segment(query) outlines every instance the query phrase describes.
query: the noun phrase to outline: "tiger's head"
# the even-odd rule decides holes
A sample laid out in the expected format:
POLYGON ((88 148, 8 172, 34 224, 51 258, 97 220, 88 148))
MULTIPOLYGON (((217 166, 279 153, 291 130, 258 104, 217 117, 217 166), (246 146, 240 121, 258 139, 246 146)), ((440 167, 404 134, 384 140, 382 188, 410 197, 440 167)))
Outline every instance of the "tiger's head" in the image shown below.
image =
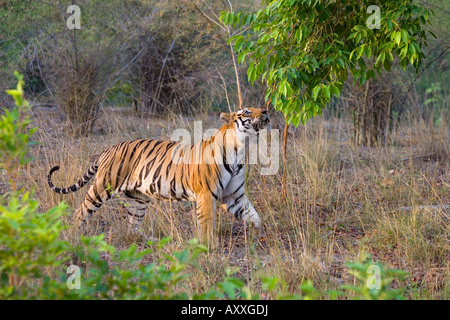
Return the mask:
POLYGON ((240 133, 247 135, 258 135, 261 130, 265 129, 270 130, 270 121, 267 110, 256 108, 245 108, 236 112, 230 113, 220 113, 220 119, 224 122, 229 125, 234 125, 236 130, 240 133))

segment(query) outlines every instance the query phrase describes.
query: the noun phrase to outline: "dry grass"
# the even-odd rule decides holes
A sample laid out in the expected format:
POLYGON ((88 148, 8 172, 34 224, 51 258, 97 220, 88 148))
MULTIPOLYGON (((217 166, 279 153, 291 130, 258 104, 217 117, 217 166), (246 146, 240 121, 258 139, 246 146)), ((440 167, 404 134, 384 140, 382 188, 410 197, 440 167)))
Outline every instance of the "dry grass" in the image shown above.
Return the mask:
MULTIPOLYGON (((350 143, 352 131, 349 123, 343 120, 325 120, 318 118, 303 127, 291 131, 287 171, 287 198, 279 198, 281 174, 273 176, 260 176, 257 166, 250 166, 247 192, 263 221, 263 229, 257 238, 239 222, 234 221, 219 208, 216 215, 215 244, 209 254, 201 258, 192 273, 191 289, 198 291, 208 288, 224 277, 227 268, 238 267, 236 274, 258 292, 260 285, 255 279, 258 274, 275 275, 285 281, 284 292, 298 292, 300 283, 306 279, 312 279, 317 288, 332 289, 352 279, 346 272, 343 262, 357 259, 364 253, 371 253, 376 261, 411 272, 408 280, 399 284, 407 289, 409 297, 425 299, 448 298, 449 278, 449 210, 439 209, 432 211, 421 209, 421 205, 450 205, 450 168, 448 155, 449 133, 446 127, 432 134, 439 137, 430 145, 429 129, 422 123, 398 128, 389 146, 375 149, 355 147, 350 143), (410 206, 411 210, 398 210, 410 206)), ((35 151, 36 159, 23 175, 24 184, 35 189, 43 209, 48 209, 64 199, 74 210, 80 205, 87 189, 65 196, 52 193, 46 182, 47 172, 53 165, 60 164, 63 169, 54 176, 55 185, 66 186, 73 184, 84 172, 92 161, 104 148, 124 140, 143 137, 168 139, 173 129, 182 127, 191 129, 192 119, 171 116, 166 119, 140 119, 128 113, 108 110, 98 123, 93 135, 87 138, 67 138, 64 134, 58 113, 40 109, 35 112, 36 123, 40 128, 37 137, 41 144, 35 151)), ((192 203, 164 203, 155 201, 149 208, 144 223, 144 233, 150 237, 171 236, 174 240, 165 250, 178 249, 196 235, 192 203)), ((124 249, 134 242, 145 247, 145 241, 128 233, 125 225, 120 218, 120 197, 102 207, 87 232, 94 234, 107 231, 107 241, 118 248, 124 249)), ((204 120, 204 129, 220 125, 219 120, 212 116, 205 115, 194 120, 204 120)), ((66 239, 73 242, 78 241, 78 234, 70 229, 63 234, 66 239)))

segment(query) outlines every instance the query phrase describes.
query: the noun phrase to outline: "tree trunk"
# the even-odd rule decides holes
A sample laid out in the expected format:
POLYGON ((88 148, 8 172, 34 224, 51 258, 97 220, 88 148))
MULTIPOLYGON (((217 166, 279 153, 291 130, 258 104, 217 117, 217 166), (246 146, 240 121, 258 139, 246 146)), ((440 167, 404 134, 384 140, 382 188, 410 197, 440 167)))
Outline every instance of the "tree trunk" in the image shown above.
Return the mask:
POLYGON ((288 125, 287 120, 286 118, 285 128, 284 126, 283 143, 283 153, 282 151, 283 159, 283 165, 282 184, 282 193, 281 195, 284 199, 287 195, 287 179, 286 175, 287 167, 287 145, 288 133, 289 123, 288 125))
POLYGON ((367 147, 385 146, 388 141, 390 113, 391 113, 392 96, 393 96, 392 90, 381 82, 373 81, 366 81, 364 86, 355 85, 354 88, 357 98, 353 112, 354 132, 354 139, 356 144, 367 147))

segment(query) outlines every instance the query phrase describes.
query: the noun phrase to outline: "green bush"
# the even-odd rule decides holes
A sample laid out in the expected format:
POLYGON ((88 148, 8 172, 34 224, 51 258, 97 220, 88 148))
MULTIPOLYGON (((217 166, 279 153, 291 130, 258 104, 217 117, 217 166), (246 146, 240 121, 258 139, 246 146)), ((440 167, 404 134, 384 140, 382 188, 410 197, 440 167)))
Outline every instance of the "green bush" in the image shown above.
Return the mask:
POLYGON ((163 254, 161 258, 151 263, 142 262, 152 259, 155 251, 162 249, 170 239, 166 238, 155 244, 148 242, 149 249, 139 250, 135 244, 122 251, 118 251, 103 240, 104 235, 81 238, 81 245, 74 247, 69 243, 60 239, 60 234, 64 227, 61 222, 61 217, 67 213, 67 206, 63 203, 43 213, 38 213, 39 203, 28 194, 24 194, 19 197, 10 196, 8 204, 0 206, 0 299, 180 299, 251 298, 251 294, 241 281, 231 277, 227 278, 215 288, 206 293, 193 295, 186 290, 190 275, 186 271, 187 266, 191 265, 200 254, 207 251, 206 247, 193 240, 186 249, 168 254, 163 254), (79 288, 76 287, 76 282, 72 275, 67 275, 69 260, 79 261, 85 267, 79 269, 79 288))
POLYGON ((171 238, 166 238, 155 244, 149 242, 150 249, 138 250, 135 244, 131 245, 128 249, 118 252, 103 240, 103 234, 95 237, 82 238, 82 246, 79 251, 79 256, 90 267, 85 270, 86 275, 81 279, 82 285, 79 290, 78 298, 87 299, 97 298, 106 299, 188 299, 192 298, 186 290, 185 282, 189 281, 189 276, 186 272, 186 267, 194 261, 200 253, 205 252, 206 248, 193 241, 187 249, 163 255, 163 257, 149 264, 144 264, 143 260, 152 259, 156 249, 160 250, 171 238), (110 262, 100 257, 106 253, 110 257, 110 262))
POLYGON ((61 297, 65 294, 64 289, 61 284, 54 276, 53 270, 60 268, 68 257, 67 252, 70 247, 66 242, 59 240, 59 236, 62 229, 61 217, 66 211, 66 205, 62 203, 44 213, 38 213, 39 203, 28 193, 16 196, 11 195, 5 204, 0 205, 0 299, 17 299, 61 297))
POLYGON ((74 247, 69 243, 60 239, 60 233, 64 228, 60 218, 67 213, 67 206, 63 203, 43 213, 38 213, 39 203, 27 193, 18 196, 10 195, 7 203, 0 206, 0 299, 173 299, 185 299, 192 298, 180 284, 190 279, 185 269, 201 253, 207 249, 194 241, 187 249, 175 252, 149 264, 142 264, 143 260, 151 256, 155 249, 160 250, 170 239, 164 239, 156 244, 149 243, 150 249, 138 250, 134 244, 126 250, 119 251, 105 242, 102 235, 91 237, 82 237, 80 246, 74 247), (79 261, 86 266, 80 273, 80 288, 69 288, 72 279, 66 274, 69 260, 79 261))
POLYGON ((37 128, 29 128, 31 120, 27 112, 30 108, 28 102, 23 97, 23 84, 24 86, 23 75, 15 72, 18 82, 16 89, 7 90, 6 92, 13 97, 16 106, 11 110, 4 108, 4 114, 0 118, 0 168, 7 170, 13 192, 15 190, 19 168, 30 162, 32 158, 28 156, 29 152, 29 147, 36 143, 30 140, 37 128))
POLYGON ((374 262, 371 256, 367 255, 361 262, 346 262, 346 265, 349 269, 349 273, 355 277, 358 282, 358 285, 345 285, 341 288, 346 291, 353 292, 355 299, 374 300, 403 300, 404 298, 400 289, 392 289, 391 286, 394 279, 402 279, 408 274, 404 271, 387 268, 382 264, 378 262, 374 262), (376 283, 378 281, 378 286, 376 283))

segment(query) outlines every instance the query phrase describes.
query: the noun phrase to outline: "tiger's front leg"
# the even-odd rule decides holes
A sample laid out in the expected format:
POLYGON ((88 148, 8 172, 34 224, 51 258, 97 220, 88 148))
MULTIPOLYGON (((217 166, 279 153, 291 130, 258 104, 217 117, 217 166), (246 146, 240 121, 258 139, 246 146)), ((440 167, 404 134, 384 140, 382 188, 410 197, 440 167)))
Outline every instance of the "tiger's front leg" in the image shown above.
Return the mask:
POLYGON ((255 209, 252 204, 247 197, 245 193, 245 187, 244 170, 240 170, 239 174, 233 177, 229 182, 225 190, 222 200, 222 207, 228 212, 234 216, 238 219, 242 219, 246 222, 251 223, 255 228, 260 229, 261 225, 261 221, 258 213, 255 209))
POLYGON ((205 192, 197 195, 197 211, 196 209, 198 226, 199 227, 198 234, 200 242, 205 243, 212 239, 213 231, 214 220, 215 208, 215 200, 211 192, 205 192))
POLYGON ((258 213, 253 206, 245 194, 244 188, 242 184, 242 187, 235 192, 235 193, 225 197, 222 200, 222 207, 228 212, 233 215, 238 219, 242 219, 244 221, 252 224, 255 228, 260 229, 261 225, 261 221, 258 213))

